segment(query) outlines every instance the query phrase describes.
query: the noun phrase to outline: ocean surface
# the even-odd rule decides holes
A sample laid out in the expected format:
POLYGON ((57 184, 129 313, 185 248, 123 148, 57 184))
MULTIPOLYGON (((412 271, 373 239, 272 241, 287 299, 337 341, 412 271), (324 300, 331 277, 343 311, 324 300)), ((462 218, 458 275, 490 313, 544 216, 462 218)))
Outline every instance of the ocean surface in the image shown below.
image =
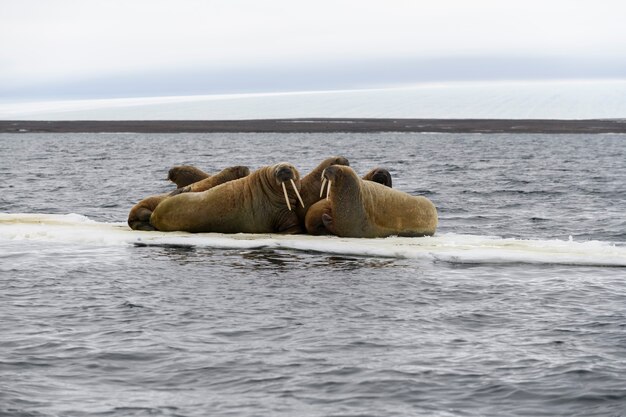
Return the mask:
POLYGON ((330 134, 23 134, 0 134, 0 416, 626 416, 626 135, 330 134), (128 211, 139 199, 174 188, 165 179, 170 166, 191 163, 211 173, 234 164, 253 168, 288 160, 305 173, 330 155, 344 155, 359 174, 379 165, 390 169, 395 188, 431 199, 439 208, 440 226, 432 238, 345 239, 326 237, 135 232, 125 226, 128 211))
POLYGON ((26 102, 19 102, 0 99, 0 120, 229 120, 283 118, 407 118, 552 119, 623 119, 626 115, 626 79, 609 80, 557 80, 535 81, 466 82, 427 83, 387 88, 323 91, 285 92, 158 97, 146 97, 26 102))

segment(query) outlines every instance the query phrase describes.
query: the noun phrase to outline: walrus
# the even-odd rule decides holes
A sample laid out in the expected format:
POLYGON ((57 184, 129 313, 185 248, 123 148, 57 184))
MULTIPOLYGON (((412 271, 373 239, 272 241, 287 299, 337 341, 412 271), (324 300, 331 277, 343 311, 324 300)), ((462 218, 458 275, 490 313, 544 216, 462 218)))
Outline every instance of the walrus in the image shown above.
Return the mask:
MULTIPOLYGON (((350 167, 340 166, 332 166, 324 170, 323 178, 327 180, 328 186, 321 191, 326 193, 326 199, 316 203, 322 205, 328 201, 321 216, 324 226, 330 233, 343 237, 357 237, 366 238, 385 237, 394 235, 408 237, 429 236, 434 235, 438 223, 437 210, 433 203, 425 197, 419 196, 413 196, 377 183, 360 179, 350 167)), ((311 214, 315 204, 308 213, 311 214)))
POLYGON ((390 173, 387 169, 383 168, 376 167, 363 176, 362 179, 379 183, 388 187, 392 188, 392 178, 390 173))
MULTIPOLYGON (((330 202, 326 200, 323 200, 318 203, 311 206, 308 211, 305 217, 305 229, 308 234, 317 235, 326 235, 330 233, 324 225, 322 218, 323 214, 330 202)), ((361 178, 364 180, 376 182, 391 188, 392 186, 392 178, 390 172, 386 169, 377 167, 371 170, 361 178)), ((318 193, 321 200, 323 194, 326 181, 321 179, 321 174, 320 176, 320 192, 318 193)))
POLYGON ((178 188, 184 187, 210 177, 209 174, 193 166, 189 165, 173 166, 168 172, 168 177, 167 179, 175 183, 178 188))
MULTIPOLYGON (((212 188, 225 182, 218 179, 217 180, 210 176, 209 177, 195 182, 184 187, 180 187, 176 189, 169 194, 171 196, 184 193, 197 193, 208 190, 212 188)), ((245 166, 240 165, 229 168, 234 176, 227 181, 233 180, 238 178, 242 178, 250 175, 250 169, 245 166)))
POLYGON ((304 230, 304 224, 306 213, 313 204, 322 199, 320 192, 322 177, 322 172, 328 167, 332 165, 340 165, 349 166, 349 161, 345 157, 339 156, 334 156, 324 160, 314 169, 302 178, 301 183, 301 188, 300 193, 302 197, 304 205, 297 208, 296 211, 304 230))
POLYGON ((304 205, 299 193, 300 183, 300 175, 293 165, 286 163, 281 163, 260 168, 246 177, 231 181, 203 192, 191 193, 183 193, 166 199, 157 206, 150 218, 150 224, 159 231, 213 232, 226 233, 282 233, 289 234, 302 232, 302 227, 295 212, 296 204, 304 205))
MULTIPOLYGON (((152 213, 159 204, 171 195, 171 193, 165 193, 163 194, 155 195, 145 198, 131 208, 128 219, 128 225, 134 230, 152 231, 156 230, 150 223, 150 217, 152 213)), ((205 189, 209 189, 226 182, 247 176, 250 172, 248 167, 242 166, 235 166, 226 168, 214 175, 205 174, 209 177, 201 180, 205 189)))
MULTIPOLYGON (((180 187, 170 193, 169 195, 172 196, 182 193, 189 192, 200 192, 205 191, 226 181, 216 182, 212 176, 208 176, 208 177, 182 187, 180 187)), ((234 179, 241 178, 247 176, 250 172, 248 167, 242 166, 237 166, 229 168, 233 170, 238 170, 236 178, 230 178, 234 179)))

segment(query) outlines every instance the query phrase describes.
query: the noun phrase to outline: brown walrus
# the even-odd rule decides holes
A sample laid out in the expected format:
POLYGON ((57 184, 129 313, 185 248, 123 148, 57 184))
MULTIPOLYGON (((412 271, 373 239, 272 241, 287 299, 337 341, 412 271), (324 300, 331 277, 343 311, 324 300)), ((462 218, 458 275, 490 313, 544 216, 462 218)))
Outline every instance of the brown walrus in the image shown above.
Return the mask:
MULTIPOLYGON (((325 170, 323 176, 329 182, 326 191, 326 198, 328 202, 322 215, 322 220, 326 229, 331 233, 343 237, 361 237, 366 238, 385 237, 394 235, 412 237, 434 235, 438 222, 437 211, 433 203, 425 197, 410 195, 374 182, 361 180, 350 167, 340 166, 331 166, 325 170)), ((315 204, 325 204, 323 200, 315 204)))
MULTIPOLYGON (((157 206, 163 201, 170 196, 170 193, 166 193, 148 197, 142 200, 131 208, 128 219, 128 225, 134 230, 152 231, 156 230, 150 223, 150 216, 157 206)), ((202 180, 205 188, 208 189, 224 183, 230 181, 249 175, 249 169, 244 166, 236 166, 226 168, 214 175, 202 180)))
MULTIPOLYGON (((200 192, 205 191, 226 181, 221 181, 217 182, 212 176, 208 176, 208 177, 182 187, 177 188, 177 189, 170 193, 170 196, 176 195, 181 193, 190 192, 200 192)), ((244 166, 235 166, 235 167, 228 168, 234 171, 239 170, 235 173, 238 175, 234 178, 230 178, 233 179, 242 178, 250 174, 249 168, 244 166)))
POLYGON ((386 169, 377 167, 373 169, 366 174, 361 178, 364 180, 372 181, 386 186, 392 188, 392 178, 390 172, 386 169))
POLYGON ((340 156, 328 157, 309 173, 302 178, 301 183, 301 188, 300 193, 302 197, 304 205, 297 208, 296 211, 304 230, 304 222, 307 211, 313 204, 322 199, 320 192, 320 190, 322 179, 322 172, 328 167, 332 165, 340 165, 349 166, 349 161, 345 158, 340 156))
POLYGON ((246 177, 226 183, 203 192, 193 193, 183 193, 164 200, 153 212, 150 219, 151 225, 161 231, 213 232, 228 233, 300 233, 302 229, 294 209, 297 203, 304 205, 299 194, 300 182, 299 173, 293 165, 286 163, 280 163, 275 165, 263 167, 246 177))
MULTIPOLYGON (((309 235, 326 235, 331 233, 326 228, 323 223, 322 216, 327 207, 331 203, 327 200, 323 200, 318 203, 311 206, 308 211, 305 217, 305 229, 309 235)), ((376 182, 391 188, 392 186, 392 180, 390 172, 386 169, 376 167, 362 177, 363 180, 376 182)), ((318 193, 321 200, 322 194, 325 190, 323 189, 326 184, 326 180, 320 182, 321 191, 318 193)))
POLYGON ((143 199, 132 207, 129 213, 127 222, 130 228, 134 230, 151 231, 157 230, 149 224, 149 219, 154 209, 170 195, 166 193, 164 194, 154 195, 143 199))
POLYGON ((168 179, 176 184, 177 188, 181 188, 210 177, 209 174, 193 166, 189 165, 173 166, 168 172, 168 179))

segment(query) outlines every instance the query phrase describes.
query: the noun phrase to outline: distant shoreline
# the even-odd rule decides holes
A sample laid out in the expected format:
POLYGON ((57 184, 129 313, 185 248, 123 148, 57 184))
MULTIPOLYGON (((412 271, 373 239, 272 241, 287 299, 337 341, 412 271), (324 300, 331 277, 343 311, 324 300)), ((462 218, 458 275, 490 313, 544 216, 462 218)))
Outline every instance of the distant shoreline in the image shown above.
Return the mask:
POLYGON ((157 120, 142 121, 136 120, 118 121, 18 121, 0 120, 0 133, 108 133, 125 132, 148 133, 328 133, 412 132, 455 133, 528 133, 579 134, 626 133, 626 119, 558 120, 523 119, 387 119, 365 118, 303 118, 298 119, 226 120, 157 120))

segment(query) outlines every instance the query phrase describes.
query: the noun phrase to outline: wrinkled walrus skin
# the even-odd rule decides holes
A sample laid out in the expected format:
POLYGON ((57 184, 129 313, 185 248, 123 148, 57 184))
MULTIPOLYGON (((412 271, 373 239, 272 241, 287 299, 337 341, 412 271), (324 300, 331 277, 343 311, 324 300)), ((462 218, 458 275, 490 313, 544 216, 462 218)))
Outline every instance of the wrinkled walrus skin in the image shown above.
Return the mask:
MULTIPOLYGON (((434 235, 438 223, 437 210, 433 203, 425 197, 411 195, 374 182, 361 180, 350 167, 340 166, 331 166, 324 171, 324 178, 331 183, 327 191, 327 204, 322 215, 322 220, 326 229, 332 234, 343 237, 376 238, 396 235, 408 237, 429 236, 434 235)), ((322 199, 318 204, 324 204, 322 199)))
MULTIPOLYGON (((156 230, 150 223, 150 217, 155 208, 163 201, 172 194, 165 193, 148 197, 142 200, 130 209, 128 220, 128 225, 134 230, 152 231, 156 230)), ((247 176, 249 173, 249 168, 242 166, 227 167, 213 176, 209 176, 201 181, 206 190, 224 183, 230 181, 247 176)), ((183 190, 183 188, 179 188, 173 192, 179 190, 183 190)), ((192 177, 185 177, 188 179, 192 177)))
MULTIPOLYGON (((328 235, 330 233, 323 224, 322 216, 331 202, 324 200, 311 206, 307 212, 305 219, 305 229, 309 235, 328 235)), ((392 180, 390 172, 386 169, 377 167, 370 171, 362 177, 363 180, 376 182, 391 188, 392 186, 392 180)), ((318 194, 322 200, 320 191, 318 194)))
POLYGON ((271 166, 263 167, 247 176, 198 193, 184 193, 168 198, 158 205, 151 215, 150 222, 152 226, 161 231, 213 232, 226 233, 300 233, 302 229, 294 210, 298 201, 296 193, 293 188, 300 189, 300 177, 296 168, 287 162, 271 166))

